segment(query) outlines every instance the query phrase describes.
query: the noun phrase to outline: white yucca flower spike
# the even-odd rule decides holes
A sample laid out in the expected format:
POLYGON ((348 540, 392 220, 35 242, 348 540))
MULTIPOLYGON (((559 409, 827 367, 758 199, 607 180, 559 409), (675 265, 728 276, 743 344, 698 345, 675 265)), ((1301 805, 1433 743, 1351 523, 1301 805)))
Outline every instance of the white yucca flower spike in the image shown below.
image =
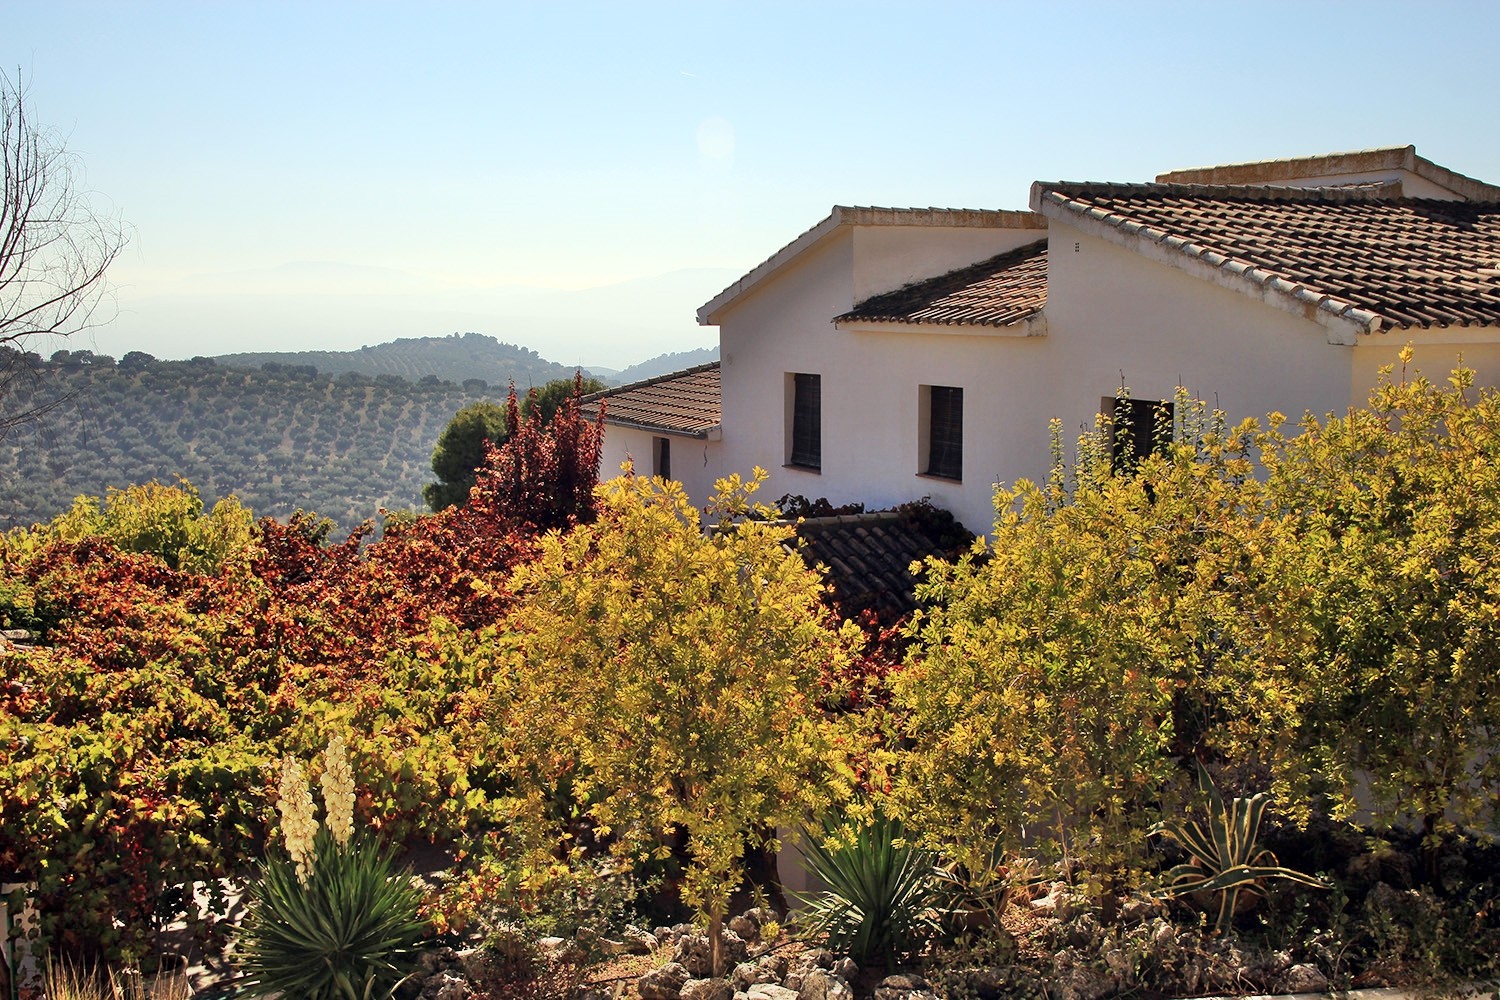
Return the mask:
POLYGON ((314 805, 306 777, 300 763, 290 756, 283 759, 277 807, 281 815, 281 827, 287 850, 295 865, 299 881, 306 885, 316 858, 314 842, 318 826, 314 813, 314 805))
POLYGON ((326 819, 335 842, 341 847, 347 846, 353 833, 354 782, 345 742, 342 735, 335 734, 330 740, 325 755, 325 768, 320 780, 322 788, 326 819))

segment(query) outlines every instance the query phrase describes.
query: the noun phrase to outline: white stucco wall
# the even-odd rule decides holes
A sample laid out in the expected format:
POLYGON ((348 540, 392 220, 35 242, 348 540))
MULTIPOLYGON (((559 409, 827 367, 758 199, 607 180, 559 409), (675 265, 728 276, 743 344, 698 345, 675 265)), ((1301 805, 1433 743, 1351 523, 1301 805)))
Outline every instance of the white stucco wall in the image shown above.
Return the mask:
POLYGON ((678 435, 659 434, 639 429, 606 424, 600 462, 600 481, 620 475, 622 463, 629 457, 637 474, 652 475, 653 437, 666 437, 671 443, 670 462, 672 478, 682 483, 693 503, 701 508, 712 493, 714 482, 724 475, 720 442, 678 435))
POLYGON ((1326 330, 1319 324, 1082 233, 1064 224, 1054 223, 1049 264, 1048 324, 1051 366, 1041 377, 1055 388, 1052 410, 1071 431, 1093 418, 1102 395, 1111 395, 1123 380, 1136 398, 1169 399, 1178 385, 1227 412, 1233 421, 1248 416, 1261 418, 1274 409, 1295 418, 1308 408, 1319 411, 1346 407, 1349 399, 1351 349, 1328 344, 1326 330))
POLYGON ((901 333, 875 323, 858 329, 836 329, 830 321, 864 296, 855 289, 903 283, 926 251, 952 254, 962 242, 975 260, 1036 239, 1036 230, 996 230, 985 244, 967 230, 959 240, 904 226, 838 233, 720 313, 724 430, 718 474, 761 466, 772 474, 764 495, 770 501, 786 493, 884 507, 924 497, 951 511, 971 530, 985 532, 992 523, 993 484, 1046 477, 1050 460, 1049 419, 1059 418, 1069 443, 1094 422, 1102 398, 1113 396, 1122 381, 1137 399, 1171 399, 1178 384, 1238 420, 1278 410, 1294 420, 1308 410, 1321 414, 1363 403, 1380 365, 1392 363, 1402 343, 1416 343, 1418 366, 1437 381, 1445 377, 1460 350, 1483 384, 1500 385, 1500 330, 1363 336, 1355 348, 1329 344, 1329 331, 1316 322, 1054 221, 1050 229, 1045 337, 960 334, 947 327, 901 333), (964 469, 961 483, 919 475, 920 392, 925 384, 964 388, 964 469), (787 375, 800 371, 822 376, 822 467, 819 472, 786 467, 787 375))
POLYGON ((855 265, 852 292, 854 302, 964 267, 1044 238, 1047 231, 1038 218, 1033 228, 984 227, 944 228, 898 226, 860 226, 853 231, 855 265))
POLYGON ((1407 372, 1418 371, 1432 382, 1444 385, 1451 371, 1460 363, 1474 370, 1476 387, 1500 387, 1500 327, 1439 330, 1395 330, 1361 337, 1353 350, 1350 395, 1353 405, 1364 405, 1383 365, 1394 366, 1394 378, 1400 375, 1399 351, 1408 343, 1413 346, 1413 361, 1407 372))
POLYGON ((1006 456, 1026 447, 1045 458, 1048 449, 1044 417, 1036 434, 1031 426, 1001 420, 1021 398, 1037 401, 1046 395, 1029 376, 1040 340, 967 335, 854 332, 835 329, 831 321, 868 294, 855 288, 886 290, 1032 242, 1045 234, 1035 229, 938 230, 909 227, 869 227, 839 234, 725 312, 721 332, 725 470, 746 472, 757 464, 772 473, 764 494, 769 501, 789 493, 839 504, 858 501, 873 509, 928 497, 976 531, 986 531, 992 520, 992 486, 1006 456), (960 483, 919 474, 919 395, 923 384, 964 388, 964 480, 960 483), (822 466, 820 472, 786 466, 787 374, 802 372, 821 376, 822 466), (922 259, 929 263, 914 275, 910 270, 922 259))

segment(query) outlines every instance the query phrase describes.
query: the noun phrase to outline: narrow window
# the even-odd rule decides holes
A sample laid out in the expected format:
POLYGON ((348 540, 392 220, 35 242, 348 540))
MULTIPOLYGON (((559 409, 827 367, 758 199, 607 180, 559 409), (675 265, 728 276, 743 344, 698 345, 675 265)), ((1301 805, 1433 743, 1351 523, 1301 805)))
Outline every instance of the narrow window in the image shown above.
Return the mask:
POLYGON ((665 479, 671 479, 670 454, 670 439, 665 437, 653 437, 653 475, 665 479))
POLYGON ((821 470, 821 379, 819 374, 794 373, 791 380, 792 397, 790 438, 788 453, 788 464, 814 470, 821 470))
POLYGON ((1103 402, 1102 411, 1110 418, 1111 471, 1128 473, 1134 471, 1142 459, 1153 454, 1165 454, 1173 438, 1174 404, 1170 401, 1107 397, 1103 402))
POLYGON ((963 389, 959 387, 931 386, 927 388, 928 402, 927 460, 924 472, 928 475, 962 481, 963 423, 963 389))

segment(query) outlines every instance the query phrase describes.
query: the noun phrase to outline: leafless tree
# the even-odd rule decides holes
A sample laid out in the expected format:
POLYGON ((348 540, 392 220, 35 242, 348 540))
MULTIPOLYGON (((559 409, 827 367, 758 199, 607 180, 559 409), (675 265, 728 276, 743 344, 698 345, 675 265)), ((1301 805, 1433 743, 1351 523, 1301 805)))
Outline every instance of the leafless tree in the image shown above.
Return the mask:
POLYGON ((81 164, 57 134, 34 123, 27 113, 27 92, 19 71, 14 81, 0 72, 0 158, 3 162, 3 186, 0 190, 0 432, 34 419, 60 400, 13 405, 10 398, 21 380, 39 377, 29 344, 39 336, 66 336, 90 329, 111 318, 100 314, 109 290, 104 276, 126 243, 125 228, 117 217, 98 208, 92 194, 80 186, 81 164))

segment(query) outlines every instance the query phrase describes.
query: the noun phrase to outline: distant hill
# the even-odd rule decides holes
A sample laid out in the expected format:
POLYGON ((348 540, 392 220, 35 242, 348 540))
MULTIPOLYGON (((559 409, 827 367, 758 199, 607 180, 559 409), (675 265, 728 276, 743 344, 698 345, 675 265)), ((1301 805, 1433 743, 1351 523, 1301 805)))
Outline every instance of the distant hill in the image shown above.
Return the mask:
MULTIPOLYGON (((233 492, 258 515, 284 518, 299 507, 330 518, 345 532, 379 510, 421 507, 421 487, 432 478, 430 460, 438 435, 461 406, 484 399, 498 400, 503 390, 427 377, 411 381, 392 374, 317 374, 310 368, 273 363, 266 369, 227 367, 207 358, 163 362, 133 351, 119 361, 87 351, 60 351, 51 362, 37 362, 40 384, 19 380, 3 403, 14 413, 46 398, 69 397, 49 413, 0 437, 0 529, 47 520, 67 509, 76 495, 102 496, 107 488, 154 480, 170 483, 183 476, 198 488, 208 504, 233 492)), ((556 365, 536 369, 537 377, 569 377, 572 372, 556 365)))
POLYGON ((395 375, 413 382, 429 376, 459 384, 477 378, 503 391, 513 378, 520 391, 557 379, 573 377, 574 369, 541 358, 536 351, 502 342, 491 336, 471 332, 443 337, 404 338, 351 351, 256 352, 222 355, 212 359, 227 367, 257 369, 268 363, 289 366, 311 366, 324 375, 335 376, 349 371, 368 376, 395 375))
POLYGON ((719 359, 719 347, 712 347, 660 355, 614 374, 613 378, 620 384, 626 384, 689 368, 719 359))

